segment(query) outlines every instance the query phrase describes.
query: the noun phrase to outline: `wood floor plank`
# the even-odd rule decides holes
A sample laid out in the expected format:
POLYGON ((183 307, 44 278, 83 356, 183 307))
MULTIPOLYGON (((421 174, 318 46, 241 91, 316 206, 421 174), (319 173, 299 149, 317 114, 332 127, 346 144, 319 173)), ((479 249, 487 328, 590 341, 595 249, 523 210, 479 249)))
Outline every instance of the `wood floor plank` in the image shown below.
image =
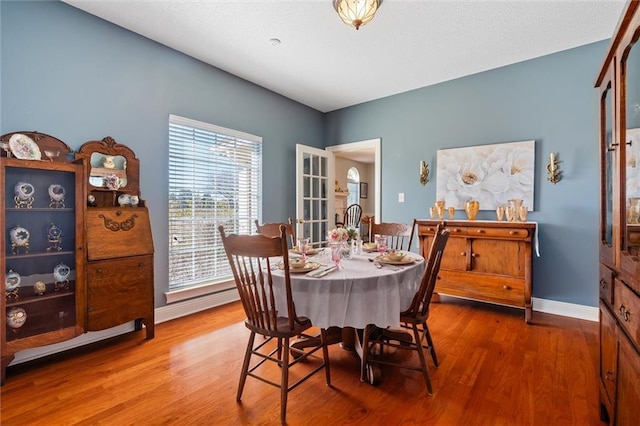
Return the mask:
MULTIPOLYGON (((533 324, 524 324, 522 310, 442 297, 442 302, 433 304, 429 323, 441 365, 437 369, 428 361, 435 394, 429 397, 420 373, 383 366, 383 381, 377 388, 359 381, 359 363, 353 354, 335 345, 330 348, 332 387, 327 387, 321 372, 290 393, 287 418, 289 425, 422 425, 603 425, 598 416, 598 323, 534 312, 533 324)), ((0 400, 0 424, 5 425, 266 425, 279 424, 279 394, 278 389, 248 378, 241 403, 235 401, 241 363, 249 333, 243 324, 244 316, 240 305, 235 303, 157 325, 155 338, 145 342, 143 332, 136 332, 94 345, 88 350, 74 350, 45 360, 9 367, 0 400)), ((395 354, 417 363, 404 352, 395 354)))

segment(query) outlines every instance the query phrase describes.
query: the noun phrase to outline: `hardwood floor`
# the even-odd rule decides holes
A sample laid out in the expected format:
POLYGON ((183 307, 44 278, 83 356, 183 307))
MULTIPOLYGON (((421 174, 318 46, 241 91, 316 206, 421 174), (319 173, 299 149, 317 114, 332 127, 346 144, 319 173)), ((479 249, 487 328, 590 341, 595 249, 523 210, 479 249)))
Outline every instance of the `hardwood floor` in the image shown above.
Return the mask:
MULTIPOLYGON (((383 366, 382 383, 376 387, 359 381, 359 364, 353 354, 335 345, 330 348, 332 388, 325 386, 323 373, 319 373, 290 393, 287 418, 288 425, 419 425, 600 425, 598 405, 598 323, 538 313, 533 314, 533 324, 525 325, 522 310, 442 297, 442 303, 433 304, 429 323, 440 363, 437 369, 429 362, 434 395, 428 396, 420 373, 383 366)), ((75 351, 48 360, 10 367, 2 390, 0 424, 5 425, 204 425, 279 424, 279 390, 249 377, 240 405, 235 400, 241 362, 249 333, 243 324, 244 316, 240 305, 235 303, 155 326, 156 339, 143 341, 143 332, 135 332, 85 351, 75 351)))

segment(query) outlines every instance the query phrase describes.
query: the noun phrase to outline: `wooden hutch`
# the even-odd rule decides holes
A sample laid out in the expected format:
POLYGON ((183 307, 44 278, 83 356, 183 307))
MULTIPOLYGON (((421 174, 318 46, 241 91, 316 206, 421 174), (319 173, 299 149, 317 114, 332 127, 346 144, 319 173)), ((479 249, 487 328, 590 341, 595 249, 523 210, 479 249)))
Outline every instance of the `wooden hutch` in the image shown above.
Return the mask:
POLYGON ((5 283, 5 296, 0 299, 0 320, 1 380, 4 384, 6 368, 18 351, 68 340, 90 331, 106 329, 134 320, 138 330, 146 325, 146 339, 153 338, 154 332, 153 246, 148 212, 139 194, 139 162, 131 150, 109 138, 85 144, 76 155, 67 144, 55 137, 40 133, 22 131, 1 136, 0 185, 4 195, 0 198, 1 227, 0 245, 3 249, 0 259, 0 271, 5 283), (105 159, 107 164, 93 170, 92 164, 105 159), (108 181, 114 184, 110 189, 105 186, 108 181))
POLYGON ((602 67, 594 85, 599 89, 600 125, 599 143, 600 161, 600 209, 599 250, 600 272, 599 276, 600 348, 600 407, 601 419, 613 425, 638 425, 640 400, 640 291, 640 152, 640 141, 638 137, 640 125, 640 8, 638 1, 631 1, 627 5, 613 37, 602 67))

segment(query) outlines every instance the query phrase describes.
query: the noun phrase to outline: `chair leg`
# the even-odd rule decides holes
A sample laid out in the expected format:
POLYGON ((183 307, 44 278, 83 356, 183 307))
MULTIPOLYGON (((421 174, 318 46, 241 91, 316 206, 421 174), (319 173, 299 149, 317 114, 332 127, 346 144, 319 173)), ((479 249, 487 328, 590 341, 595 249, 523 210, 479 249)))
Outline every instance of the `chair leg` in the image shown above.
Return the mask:
POLYGON ((439 365, 434 344, 428 327, 426 323, 427 322, 423 323, 423 332, 430 350, 431 355, 435 366, 438 367, 439 365))
POLYGON ((242 396, 243 390, 246 380, 253 348, 256 333, 252 331, 250 335, 243 363, 237 394, 237 401, 240 401, 242 396))
POLYGON ((363 331, 362 348, 361 371, 361 381, 366 383, 367 379, 367 366, 369 351, 369 334, 371 331, 371 327, 366 325, 363 331))
POLYGON ((321 337, 323 356, 323 362, 325 371, 326 379, 327 386, 331 386, 330 371, 330 364, 328 351, 327 340, 326 330, 323 328, 321 328, 321 337))
POLYGON ((432 385, 430 379, 427 365, 424 353, 420 335, 418 328, 416 324, 412 324, 413 333, 416 344, 416 348, 419 357, 424 379, 426 384, 429 396, 433 394, 432 385))
MULTIPOLYGON (((284 338, 284 350, 282 350, 282 368, 281 391, 281 423, 286 425, 286 419, 287 399, 289 387, 288 385, 289 363, 289 338, 284 338)), ((278 342, 281 342, 280 338, 278 342)))

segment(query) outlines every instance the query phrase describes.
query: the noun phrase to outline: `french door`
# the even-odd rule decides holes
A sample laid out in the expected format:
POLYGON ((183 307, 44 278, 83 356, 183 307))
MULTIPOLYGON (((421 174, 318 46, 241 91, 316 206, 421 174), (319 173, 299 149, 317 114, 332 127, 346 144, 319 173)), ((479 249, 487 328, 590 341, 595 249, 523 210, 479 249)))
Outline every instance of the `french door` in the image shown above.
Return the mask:
POLYGON ((303 145, 297 143, 296 148, 296 215, 297 219, 296 230, 296 235, 300 237, 308 237, 315 248, 325 244, 327 233, 330 228, 334 206, 334 156, 332 152, 303 145))

